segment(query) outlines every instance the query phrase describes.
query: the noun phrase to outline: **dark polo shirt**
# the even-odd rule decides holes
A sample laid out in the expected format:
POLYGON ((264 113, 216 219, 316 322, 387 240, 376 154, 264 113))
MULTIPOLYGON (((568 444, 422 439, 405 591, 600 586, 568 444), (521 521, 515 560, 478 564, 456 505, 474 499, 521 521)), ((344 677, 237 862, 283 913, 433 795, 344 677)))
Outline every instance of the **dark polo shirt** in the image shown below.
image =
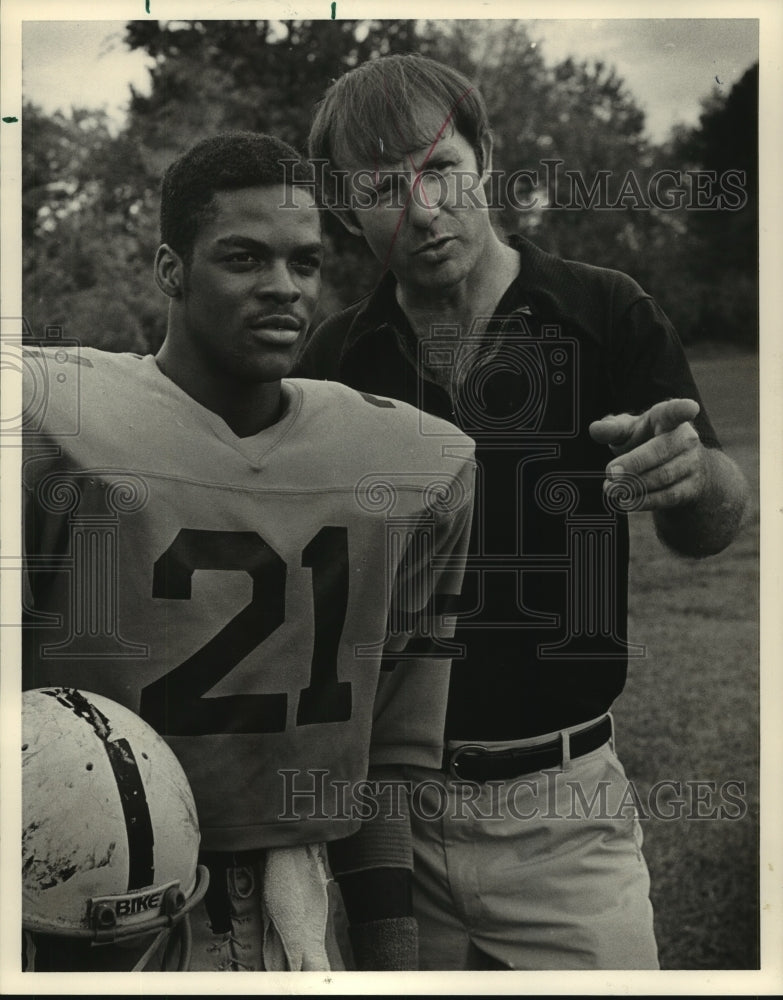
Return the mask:
MULTIPOLYGON (((644 637, 627 635, 628 530, 622 483, 609 498, 603 489, 605 467, 613 455, 589 437, 589 424, 611 412, 641 412, 662 399, 681 397, 700 399, 677 335, 657 304, 627 274, 556 258, 517 236, 510 241, 521 256, 520 272, 505 293, 493 317, 468 332, 435 326, 427 339, 418 342, 396 300, 394 276, 388 273, 371 295, 327 320, 310 336, 295 375, 335 380, 369 393, 406 401, 456 424, 476 440, 477 494, 470 554, 455 639, 464 654, 454 659, 445 736, 471 740, 511 740, 581 723, 607 711, 624 686, 629 658, 644 657, 644 637)), ((703 407, 694 423, 705 446, 720 446, 703 407)))

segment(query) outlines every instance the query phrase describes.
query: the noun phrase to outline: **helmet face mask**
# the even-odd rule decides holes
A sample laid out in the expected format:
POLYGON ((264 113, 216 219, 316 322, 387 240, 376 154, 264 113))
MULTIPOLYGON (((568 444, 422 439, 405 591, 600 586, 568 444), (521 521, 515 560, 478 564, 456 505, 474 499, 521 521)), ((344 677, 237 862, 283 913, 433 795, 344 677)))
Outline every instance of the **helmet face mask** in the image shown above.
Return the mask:
POLYGON ((167 744, 133 712, 102 696, 69 688, 47 688, 24 692, 22 761, 23 817, 22 847, 23 927, 38 938, 39 961, 69 949, 57 946, 57 938, 68 940, 76 951, 103 968, 108 947, 125 961, 135 951, 155 953, 173 927, 187 928, 187 913, 204 897, 207 872, 198 866, 199 831, 193 795, 181 765, 167 744))
POLYGON ((39 972, 107 972, 116 973, 146 970, 154 971, 187 969, 187 964, 183 964, 186 952, 183 931, 189 917, 185 916, 182 921, 160 932, 131 937, 107 944, 99 944, 90 940, 24 931, 23 944, 23 970, 39 972))

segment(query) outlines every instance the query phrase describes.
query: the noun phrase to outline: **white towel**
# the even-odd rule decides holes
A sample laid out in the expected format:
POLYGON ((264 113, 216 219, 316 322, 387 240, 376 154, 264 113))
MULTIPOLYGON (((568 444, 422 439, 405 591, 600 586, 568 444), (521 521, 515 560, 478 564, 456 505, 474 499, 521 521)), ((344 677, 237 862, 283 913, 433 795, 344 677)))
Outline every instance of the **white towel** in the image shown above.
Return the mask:
POLYGON ((325 943, 328 914, 327 876, 319 845, 309 844, 291 847, 272 848, 267 851, 263 883, 262 910, 264 933, 263 948, 264 966, 269 971, 324 971, 330 969, 325 943))

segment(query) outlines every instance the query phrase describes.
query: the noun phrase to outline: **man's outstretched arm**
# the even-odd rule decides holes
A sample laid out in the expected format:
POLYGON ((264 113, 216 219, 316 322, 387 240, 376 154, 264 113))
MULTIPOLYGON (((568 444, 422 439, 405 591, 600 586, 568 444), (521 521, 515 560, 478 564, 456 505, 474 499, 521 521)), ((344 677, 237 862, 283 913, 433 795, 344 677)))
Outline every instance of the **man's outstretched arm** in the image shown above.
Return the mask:
POLYGON ((594 440, 608 446, 615 456, 607 467, 607 486, 627 474, 637 477, 641 502, 636 509, 652 511, 658 535, 664 543, 683 556, 702 557, 720 552, 736 537, 750 494, 747 481, 735 463, 719 449, 704 447, 692 423, 699 410, 699 404, 690 399, 671 399, 656 404, 643 413, 610 415, 591 424, 590 433, 594 440))

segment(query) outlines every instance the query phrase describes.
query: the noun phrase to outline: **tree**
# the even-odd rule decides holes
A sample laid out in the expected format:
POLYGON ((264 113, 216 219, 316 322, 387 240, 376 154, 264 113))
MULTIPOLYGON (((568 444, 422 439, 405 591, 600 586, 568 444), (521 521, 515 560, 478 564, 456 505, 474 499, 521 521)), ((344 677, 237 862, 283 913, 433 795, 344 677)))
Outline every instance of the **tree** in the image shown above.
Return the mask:
MULTIPOLYGON (((518 212, 517 229, 541 241, 548 249, 568 257, 577 256, 605 266, 623 267, 633 272, 638 269, 651 220, 650 211, 638 211, 641 200, 636 190, 644 187, 642 175, 649 166, 649 147, 644 131, 644 116, 616 72, 602 63, 577 63, 569 58, 555 65, 538 84, 534 108, 523 141, 509 142, 504 153, 511 163, 529 165, 537 173, 536 210, 518 212)), ((508 121, 508 110, 501 108, 500 121, 508 121)), ((514 137, 514 131, 506 126, 505 134, 514 137)))
POLYGON ((759 252, 758 149, 758 62, 749 68, 726 96, 715 92, 705 100, 697 127, 679 132, 672 145, 673 156, 695 168, 711 172, 725 189, 732 177, 731 196, 722 209, 691 212, 688 218, 688 232, 694 251, 692 270, 699 287, 699 309, 696 321, 696 336, 732 341, 756 349, 758 341, 758 274, 759 252))
MULTIPOLYGON (((332 79, 361 62, 392 52, 415 51, 441 60, 464 72, 484 92, 495 134, 495 167, 507 174, 530 165, 538 170, 540 185, 535 198, 553 207, 531 210, 516 208, 505 190, 499 191, 497 221, 504 229, 531 234, 553 251, 643 271, 648 230, 658 222, 622 204, 617 212, 558 204, 556 166, 546 174, 541 162, 557 163, 589 184, 608 161, 618 181, 645 161, 644 116, 616 73, 601 64, 590 66, 566 60, 550 70, 522 21, 327 21, 300 22, 243 21, 129 22, 126 41, 133 48, 142 48, 155 59, 150 96, 133 95, 129 133, 151 177, 159 177, 167 163, 199 137, 224 128, 246 128, 274 133, 304 150, 313 108, 332 79)), ((325 224, 332 247, 326 264, 323 314, 344 305, 373 286, 379 272, 362 245, 328 215, 325 224)))
MULTIPOLYGON (((157 184, 166 166, 200 137, 225 129, 247 129, 275 134, 304 153, 313 109, 333 79, 366 59, 394 52, 408 52, 418 47, 413 21, 261 21, 129 22, 125 39, 131 48, 141 48, 154 58, 150 95, 132 94, 128 135, 139 152, 148 177, 157 184)), ((325 216, 326 234, 331 246, 324 269, 324 289, 317 319, 373 286, 379 270, 356 238, 352 237, 330 216, 325 216)))
MULTIPOLYGON (((659 299, 685 338, 716 334, 747 339, 755 287, 756 189, 749 187, 748 207, 741 212, 694 213, 685 208, 666 210, 649 204, 648 185, 660 168, 744 169, 755 185, 755 143, 748 127, 755 127, 755 86, 751 75, 726 98, 712 97, 696 130, 682 130, 663 150, 651 145, 644 131, 644 115, 613 67, 567 59, 549 67, 525 23, 518 21, 321 21, 129 21, 125 43, 152 56, 149 94, 132 91, 128 123, 119 135, 111 135, 104 113, 83 111, 49 117, 30 105, 23 112, 25 308, 35 329, 58 322, 89 344, 154 351, 165 333, 165 301, 151 281, 151 263, 156 249, 159 187, 165 167, 196 140, 223 129, 238 128, 272 132, 304 152, 313 109, 332 80, 361 62, 394 52, 420 52, 455 66, 475 82, 486 98, 495 140, 495 184, 490 190, 494 221, 504 230, 531 236, 544 248, 568 257, 628 271, 659 299)), ((327 213, 324 222, 329 245, 319 319, 371 289, 380 269, 362 244, 327 213)))
POLYGON ((25 316, 35 337, 42 337, 46 326, 62 326, 66 336, 79 339, 82 343, 129 350, 146 350, 158 340, 159 305, 149 285, 150 258, 155 248, 155 218, 148 203, 150 193, 136 186, 137 161, 126 135, 113 136, 105 112, 74 109, 69 117, 59 113, 50 117, 28 102, 23 109, 22 206, 23 252, 23 296, 25 316))
POLYGON ((456 21, 449 25, 427 22, 419 49, 458 68, 474 81, 485 97, 494 134, 494 167, 498 175, 489 191, 498 228, 528 236, 552 252, 609 267, 622 268, 644 283, 650 278, 649 245, 664 244, 674 236, 667 219, 648 207, 646 185, 653 163, 653 149, 644 131, 644 114, 616 70, 600 62, 588 63, 568 58, 548 67, 542 47, 531 35, 526 23, 518 21, 456 21))
MULTIPOLYGON (((154 59, 149 97, 132 91, 128 124, 118 136, 112 135, 105 113, 76 109, 70 117, 60 114, 49 117, 33 105, 25 106, 23 124, 24 303, 26 317, 37 337, 47 325, 59 325, 86 344, 118 350, 155 351, 165 333, 165 301, 151 281, 151 266, 158 240, 157 228, 159 187, 165 167, 197 139, 222 129, 241 128, 272 132, 304 150, 312 108, 332 78, 370 56, 415 48, 414 22, 324 22, 219 21, 164 22, 132 21, 125 27, 128 47, 145 49, 154 59)), ((362 287, 369 288, 377 272, 360 246, 329 221, 329 235, 338 248, 326 268, 321 313, 329 312, 362 287)))

